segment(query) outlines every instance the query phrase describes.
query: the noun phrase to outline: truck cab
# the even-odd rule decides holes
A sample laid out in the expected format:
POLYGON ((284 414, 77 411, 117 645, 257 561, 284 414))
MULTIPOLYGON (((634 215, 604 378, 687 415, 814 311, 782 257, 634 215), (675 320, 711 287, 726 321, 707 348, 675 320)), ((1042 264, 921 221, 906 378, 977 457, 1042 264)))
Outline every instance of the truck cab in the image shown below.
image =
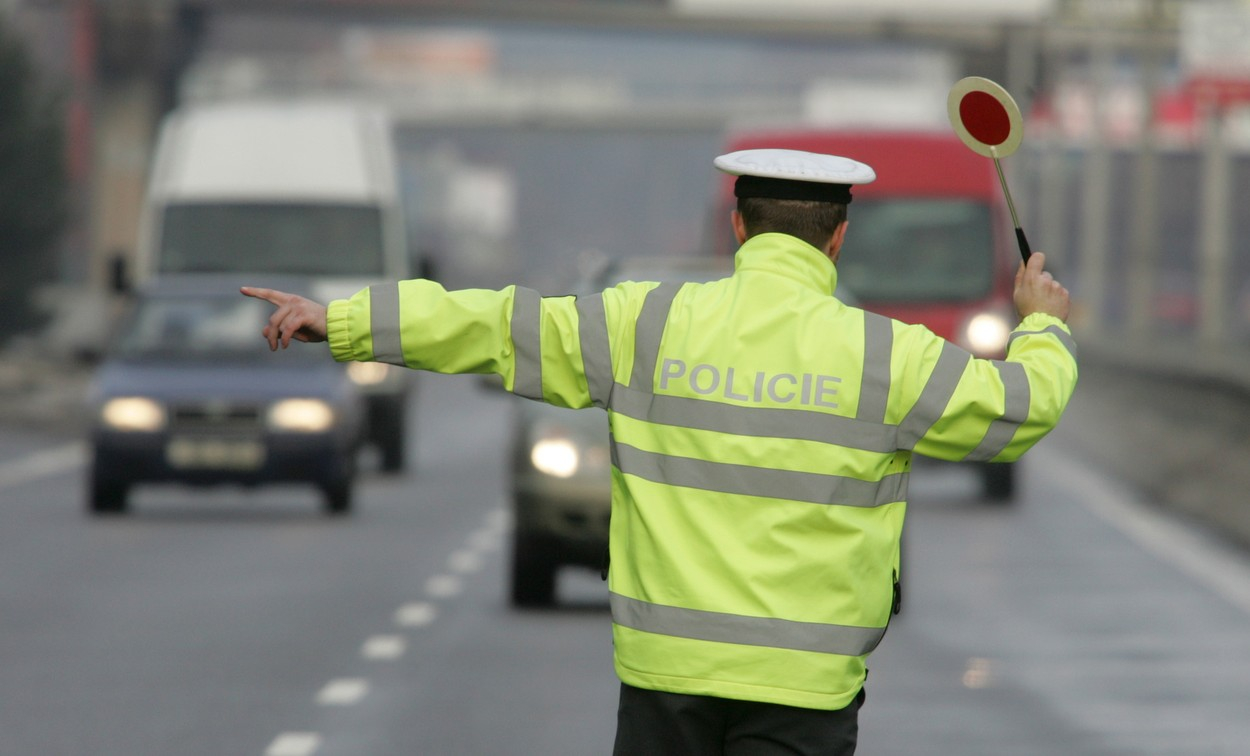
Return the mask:
MULTIPOLYGON (((1017 323, 1012 297, 1014 274, 1019 261, 1012 229, 991 161, 972 152, 953 133, 927 130, 760 130, 734 135, 725 151, 765 148, 780 148, 841 155, 872 165, 878 175, 874 183, 855 187, 847 238, 839 264, 839 284, 852 292, 858 306, 908 323, 920 324, 982 358, 1003 359, 1009 334, 1017 323)), ((1014 496, 1015 464, 977 464, 986 497, 999 503, 1014 496)), ((727 227, 728 210, 733 202, 731 178, 720 188, 720 224, 727 227)), ((733 240, 727 236, 720 249, 733 250, 733 240)))

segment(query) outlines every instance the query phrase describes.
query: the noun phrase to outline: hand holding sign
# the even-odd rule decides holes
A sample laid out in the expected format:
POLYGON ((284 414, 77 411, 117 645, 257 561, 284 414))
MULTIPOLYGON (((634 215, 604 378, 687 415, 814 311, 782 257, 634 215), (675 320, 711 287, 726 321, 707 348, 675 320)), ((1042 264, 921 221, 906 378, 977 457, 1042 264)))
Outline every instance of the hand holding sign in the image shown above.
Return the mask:
POLYGON ((1009 93, 997 83, 981 77, 963 78, 953 86, 948 96, 948 116, 957 134, 968 147, 979 154, 992 158, 1008 205, 1022 257, 1027 262, 1031 254, 1028 242, 1020 225, 999 159, 1013 153, 1019 146, 1023 137, 1023 120, 1019 108, 1009 93))

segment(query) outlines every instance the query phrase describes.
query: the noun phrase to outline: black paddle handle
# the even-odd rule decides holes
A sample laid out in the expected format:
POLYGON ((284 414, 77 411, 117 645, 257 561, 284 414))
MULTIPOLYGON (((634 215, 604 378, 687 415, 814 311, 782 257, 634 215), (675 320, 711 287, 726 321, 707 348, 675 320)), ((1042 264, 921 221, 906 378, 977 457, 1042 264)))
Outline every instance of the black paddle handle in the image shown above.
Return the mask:
POLYGON ((1027 263, 1031 255, 1031 249, 1023 229, 1017 226, 1015 229, 1015 233, 1021 255, 1025 263, 1027 263))

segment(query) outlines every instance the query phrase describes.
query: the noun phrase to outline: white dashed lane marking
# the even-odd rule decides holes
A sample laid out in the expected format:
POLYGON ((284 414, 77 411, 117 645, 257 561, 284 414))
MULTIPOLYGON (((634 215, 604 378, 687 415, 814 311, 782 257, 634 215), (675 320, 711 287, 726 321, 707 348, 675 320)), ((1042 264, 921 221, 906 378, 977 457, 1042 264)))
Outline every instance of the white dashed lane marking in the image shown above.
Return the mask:
POLYGON ((405 637, 401 635, 377 635, 367 639, 362 646, 361 653, 364 658, 372 660, 394 660, 402 657, 406 651, 407 646, 405 637))
POLYGON ((500 532, 489 529, 480 529, 472 533, 466 541, 468 547, 474 551, 481 553, 487 553, 492 552, 498 549, 500 544, 500 532))
POLYGON ((463 587, 461 579, 456 575, 437 575, 428 579, 425 585, 426 593, 431 596, 438 598, 449 598, 460 593, 463 587))
POLYGON ((316 699, 319 704, 327 706, 348 706, 356 704, 367 695, 369 688, 368 682, 361 678, 344 678, 331 681, 324 686, 318 694, 316 699))
MULTIPOLYGON (((482 526, 468 535, 465 546, 451 553, 446 563, 451 574, 441 574, 430 577, 424 585, 427 596, 437 599, 453 598, 463 592, 464 584, 460 576, 479 572, 485 563, 484 555, 499 549, 503 535, 510 522, 509 514, 505 508, 499 507, 490 511, 485 517, 482 526)), ((369 693, 369 681, 364 678, 342 678, 329 681, 316 695, 317 703, 324 706, 351 706, 361 701, 369 693)), ((263 756, 312 756, 321 747, 322 736, 315 732, 288 732, 280 735, 270 744, 263 756)), ((363 642, 360 652, 364 658, 373 661, 392 661, 402 658, 408 651, 407 637, 400 634, 381 634, 369 637, 363 642)), ((397 607, 393 617, 396 625, 409 628, 428 627, 439 617, 439 607, 434 601, 414 601, 397 607)), ((61 456, 51 456, 42 465, 65 465, 64 449, 61 456)), ((0 487, 4 486, 7 467, 0 465, 0 487)), ((82 463, 82 452, 80 448, 77 465, 82 463)))
POLYGON ((481 555, 477 552, 469 549, 462 549, 453 553, 448 559, 447 563, 450 570, 457 573, 464 574, 476 573, 481 569, 483 560, 481 555))
POLYGON ((416 602, 402 605, 395 613, 395 623, 405 627, 423 627, 432 624, 439 614, 437 608, 434 604, 427 602, 416 602))
POLYGON ((506 506, 500 506, 488 513, 485 519, 485 527, 497 533, 501 533, 511 524, 511 515, 506 506))
POLYGON ((312 756, 320 748, 321 738, 319 734, 311 732, 290 732, 279 735, 269 746, 264 753, 264 756, 312 756))

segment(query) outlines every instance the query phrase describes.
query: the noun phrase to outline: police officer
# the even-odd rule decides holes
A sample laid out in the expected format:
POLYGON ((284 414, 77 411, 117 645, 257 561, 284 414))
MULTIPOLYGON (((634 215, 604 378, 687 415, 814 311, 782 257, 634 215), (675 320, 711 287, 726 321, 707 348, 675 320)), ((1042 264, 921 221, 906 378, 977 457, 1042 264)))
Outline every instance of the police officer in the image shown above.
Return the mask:
POLYGON ((545 297, 526 289, 447 291, 432 281, 416 280, 373 286, 325 308, 307 299, 266 289, 242 289, 278 306, 263 333, 271 348, 327 339, 334 359, 384 362, 446 373, 497 373, 512 393, 567 407, 603 406, 609 413, 613 469, 609 588, 616 670, 622 682, 616 740, 617 754, 852 754, 868 656, 881 639, 898 600, 899 544, 913 452, 948 460, 1014 461, 1056 425, 1076 384, 1075 348, 1067 325, 1069 294, 1043 270, 1045 255, 1036 252, 1016 273, 1014 298, 1020 319, 1004 361, 980 360, 931 332, 847 306, 834 297, 852 187, 876 179, 872 168, 848 158, 787 150, 748 150, 718 157, 714 164, 736 178, 737 208, 730 219, 740 246, 733 276, 710 283, 675 285, 631 281, 587 297, 545 297))

